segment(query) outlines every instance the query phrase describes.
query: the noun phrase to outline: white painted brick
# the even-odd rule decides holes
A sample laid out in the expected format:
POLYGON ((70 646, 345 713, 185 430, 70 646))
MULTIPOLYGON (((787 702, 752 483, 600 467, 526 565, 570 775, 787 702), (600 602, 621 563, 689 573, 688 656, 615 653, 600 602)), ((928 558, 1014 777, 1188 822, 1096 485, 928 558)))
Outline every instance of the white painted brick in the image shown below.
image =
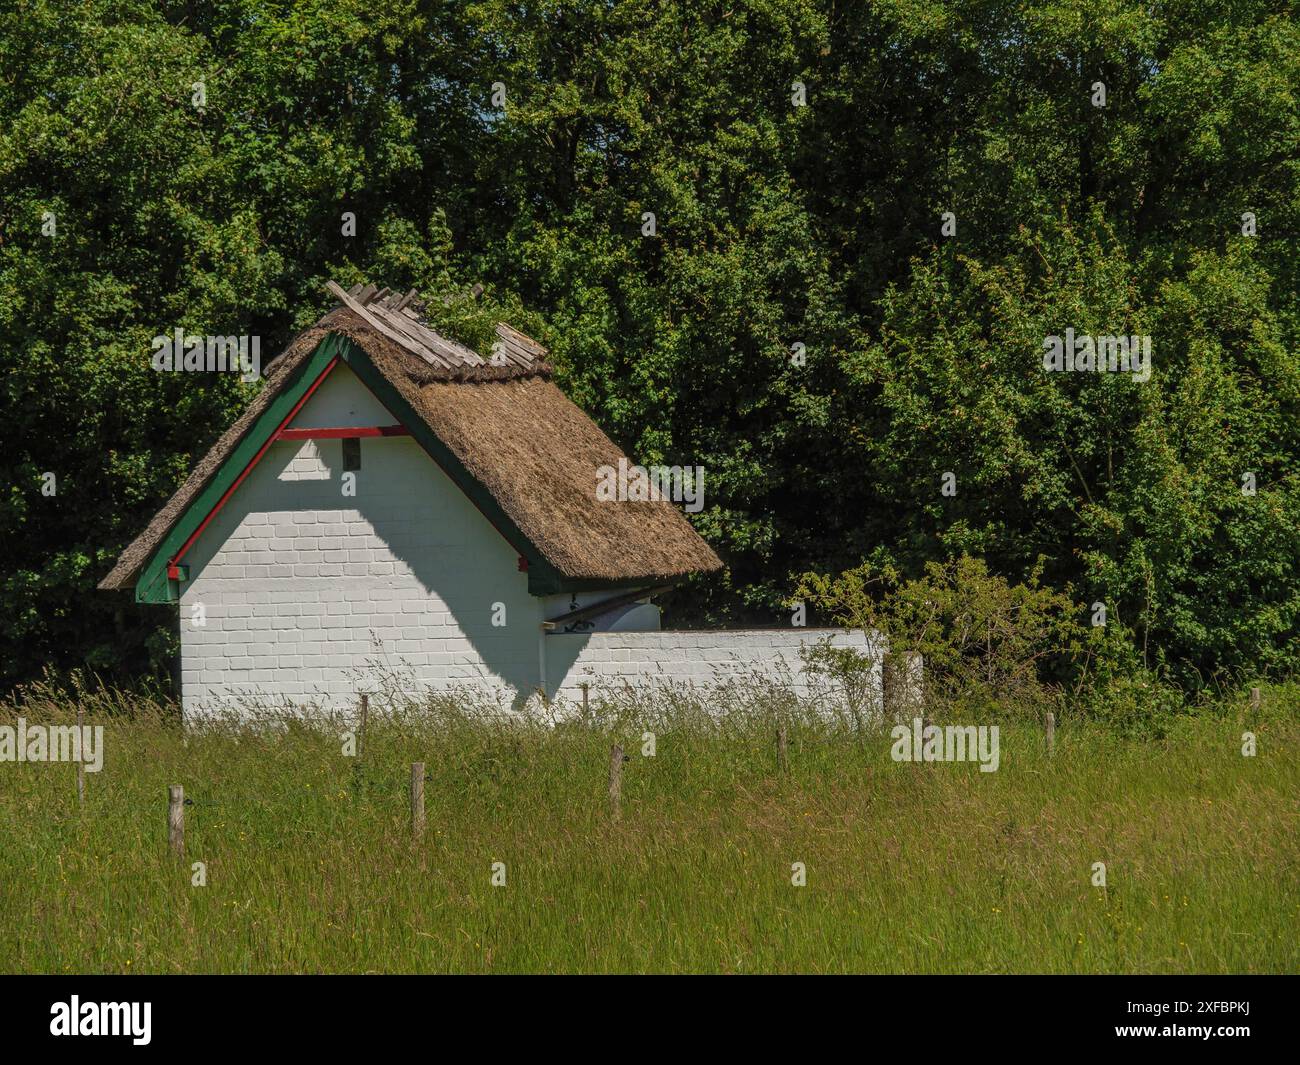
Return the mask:
POLYGON ((548 637, 548 645, 558 648, 551 658, 559 663, 574 660, 563 677, 549 677, 552 692, 571 699, 581 698, 579 684, 585 680, 598 689, 620 690, 627 682, 635 686, 665 682, 706 687, 716 682, 756 675, 780 678, 787 674, 800 695, 810 692, 799 651, 804 644, 830 636, 836 646, 853 646, 867 652, 868 642, 864 633, 823 630, 794 629, 741 632, 609 632, 582 636, 560 635, 548 637))

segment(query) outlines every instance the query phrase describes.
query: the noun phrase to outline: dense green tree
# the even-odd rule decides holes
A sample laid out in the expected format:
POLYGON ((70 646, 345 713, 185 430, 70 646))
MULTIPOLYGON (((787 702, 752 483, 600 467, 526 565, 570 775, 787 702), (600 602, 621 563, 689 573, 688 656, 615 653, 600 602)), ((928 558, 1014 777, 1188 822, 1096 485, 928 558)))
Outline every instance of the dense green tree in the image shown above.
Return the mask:
POLYGON ((651 2, 303 3, 19 0, 0 11, 0 352, 6 403, 1 438, 0 678, 11 684, 49 664, 135 672, 166 661, 168 617, 92 591, 113 557, 252 394, 235 376, 159 375, 149 368, 150 337, 172 329, 262 336, 265 358, 327 306, 323 280, 366 278, 453 293, 483 282, 485 307, 452 302, 445 326, 472 334, 485 314, 504 312, 542 335, 573 394, 638 460, 704 464, 707 506, 696 523, 730 563, 729 573, 676 598, 679 620, 775 620, 795 572, 844 570, 869 557, 918 576, 926 563, 970 552, 1015 582, 1044 557, 1043 580, 1086 601, 1102 600, 1133 636, 1132 656, 1192 684, 1225 670, 1290 670, 1299 658, 1297 240, 1300 229, 1300 35, 1289 0, 1178 0, 1154 7, 1125 0, 884 0, 850 5, 804 0, 711 4, 651 2), (1066 330, 1153 337, 1152 379, 1042 372, 1042 339, 1066 330), (939 494, 941 473, 956 473, 957 495, 939 494), (57 474, 57 495, 42 495, 43 473, 57 474))

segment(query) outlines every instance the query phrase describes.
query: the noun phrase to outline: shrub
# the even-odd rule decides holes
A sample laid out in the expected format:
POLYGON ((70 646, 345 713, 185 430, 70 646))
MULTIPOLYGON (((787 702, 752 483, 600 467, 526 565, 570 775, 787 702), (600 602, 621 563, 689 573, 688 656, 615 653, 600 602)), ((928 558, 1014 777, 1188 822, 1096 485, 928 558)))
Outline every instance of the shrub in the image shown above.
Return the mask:
POLYGON ((866 564, 833 577, 807 572, 800 579, 795 596, 841 625, 883 633, 892 649, 919 651, 925 658, 928 699, 987 708, 995 702, 1007 707, 1038 706, 1055 698, 1066 680, 1084 681, 1093 658, 1103 646, 1103 637, 1082 622, 1082 610, 1069 596, 1039 584, 1037 570, 1027 583, 1014 585, 990 571, 981 559, 966 556, 944 563, 927 563, 923 578, 903 581, 894 569, 866 564))

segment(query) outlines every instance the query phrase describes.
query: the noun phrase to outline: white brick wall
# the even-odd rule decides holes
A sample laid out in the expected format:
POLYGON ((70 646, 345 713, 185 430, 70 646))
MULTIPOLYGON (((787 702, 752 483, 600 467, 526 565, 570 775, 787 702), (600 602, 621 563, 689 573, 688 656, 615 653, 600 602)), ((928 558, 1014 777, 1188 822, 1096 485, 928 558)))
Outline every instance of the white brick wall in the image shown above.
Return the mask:
MULTIPOLYGON (((587 635, 553 634, 547 637, 548 682, 552 694, 565 699, 581 700, 581 683, 589 683, 591 696, 619 689, 668 683, 703 688, 756 675, 779 679, 789 678, 791 688, 802 697, 811 694, 810 679, 805 675, 800 651, 806 645, 828 638, 834 647, 853 648, 865 654, 873 653, 867 636, 859 630, 789 629, 728 631, 708 630, 637 632, 600 632, 587 635)), ((880 662, 873 665, 873 687, 879 692, 880 662)))

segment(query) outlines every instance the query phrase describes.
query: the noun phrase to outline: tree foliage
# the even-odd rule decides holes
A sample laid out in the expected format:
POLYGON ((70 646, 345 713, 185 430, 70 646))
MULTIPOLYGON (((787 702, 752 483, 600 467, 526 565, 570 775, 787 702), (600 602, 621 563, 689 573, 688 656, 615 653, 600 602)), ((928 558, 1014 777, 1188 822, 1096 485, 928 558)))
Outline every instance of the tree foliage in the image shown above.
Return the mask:
POLYGON ((261 335, 266 356, 327 307, 323 281, 366 279, 454 294, 485 284, 485 311, 447 312, 473 338, 498 310, 551 346, 568 391, 639 461, 704 465, 707 504, 696 525, 730 563, 728 573, 678 598, 680 617, 772 622, 799 572, 848 570, 868 558, 910 575, 968 552, 1016 584, 1043 558, 1042 580, 1108 606, 1139 659, 1193 686, 1220 673, 1288 671, 1300 656, 1297 238, 1300 229, 1300 33, 1290 1, 946 0, 544 3, 173 2, 17 0, 0 15, 0 356, 4 385, 0 674, 10 683, 51 665, 133 670, 164 661, 166 617, 93 592, 94 582, 252 393, 233 376, 154 373, 148 340, 179 325, 196 333, 261 335), (1152 379, 1042 372, 1042 339, 1065 330, 1153 337, 1152 379), (57 496, 41 495, 43 473, 57 474, 57 496), (956 474, 956 496, 939 494, 944 472, 956 474), (342 212, 356 213, 356 236, 342 235, 342 212))

